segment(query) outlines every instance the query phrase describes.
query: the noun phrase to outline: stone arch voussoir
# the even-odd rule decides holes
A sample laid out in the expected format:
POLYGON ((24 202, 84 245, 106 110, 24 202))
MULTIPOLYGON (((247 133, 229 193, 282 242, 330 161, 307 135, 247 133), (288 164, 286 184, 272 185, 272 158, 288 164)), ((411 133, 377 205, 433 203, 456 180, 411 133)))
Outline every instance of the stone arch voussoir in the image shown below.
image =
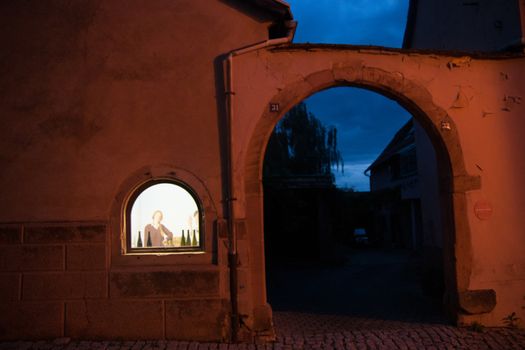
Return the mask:
MULTIPOLYGON (((481 188, 481 183, 479 177, 467 175, 459 137, 454 121, 444 109, 434 103, 432 94, 423 86, 412 80, 408 79, 400 72, 393 72, 374 67, 366 67, 361 63, 348 66, 333 66, 335 68, 313 72, 303 79, 288 84, 267 102, 280 104, 280 114, 265 110, 259 115, 254 131, 249 141, 244 162, 244 195, 259 206, 257 213, 262 213, 263 204, 262 189, 262 169, 267 142, 276 124, 285 113, 295 105, 311 95, 324 89, 340 86, 352 86, 372 90, 397 101, 416 117, 426 130, 436 149, 438 156, 438 161, 447 163, 448 172, 446 177, 449 199, 453 213, 448 214, 452 217, 451 240, 449 245, 451 266, 444 268, 449 269, 454 281, 452 294, 449 298, 451 304, 457 304, 457 295, 468 288, 472 265, 470 230, 466 210, 466 192, 481 188)), ((265 236, 261 225, 259 233, 254 232, 253 239, 259 239, 265 236)), ((254 215, 255 224, 263 219, 256 214, 248 214, 246 219, 250 221, 250 216, 254 215)))
POLYGON ((271 102, 280 104, 282 113, 278 114, 265 110, 259 119, 249 144, 245 166, 246 194, 258 192, 265 147, 269 137, 276 123, 289 109, 312 94, 325 89, 338 86, 353 86, 373 90, 381 94, 396 100, 412 113, 425 128, 434 144, 444 148, 450 164, 454 192, 476 189, 480 186, 479 178, 469 176, 466 172, 458 134, 453 120, 446 111, 433 102, 432 94, 424 87, 406 78, 400 72, 389 72, 379 68, 349 66, 315 72, 308 75, 303 79, 289 84, 272 98, 271 102))

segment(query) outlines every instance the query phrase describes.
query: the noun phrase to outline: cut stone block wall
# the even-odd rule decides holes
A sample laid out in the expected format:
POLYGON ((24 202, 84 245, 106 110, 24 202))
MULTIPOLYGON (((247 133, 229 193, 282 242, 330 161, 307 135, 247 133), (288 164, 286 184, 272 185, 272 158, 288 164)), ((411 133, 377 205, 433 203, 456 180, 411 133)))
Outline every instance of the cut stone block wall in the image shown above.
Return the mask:
POLYGON ((31 224, 0 225, 0 340, 53 338, 63 337, 99 339, 159 339, 163 338, 185 340, 225 340, 229 335, 228 303, 220 297, 219 269, 210 265, 177 267, 111 267, 106 246, 109 241, 107 225, 103 223, 31 224))

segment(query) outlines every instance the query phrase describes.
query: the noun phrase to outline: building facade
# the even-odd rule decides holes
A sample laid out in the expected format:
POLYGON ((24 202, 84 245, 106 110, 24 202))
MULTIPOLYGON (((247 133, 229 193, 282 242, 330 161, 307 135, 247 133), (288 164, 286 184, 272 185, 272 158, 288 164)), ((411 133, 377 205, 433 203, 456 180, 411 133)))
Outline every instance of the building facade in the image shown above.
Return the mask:
POLYGON ((57 1, 34 3, 8 1, 0 4, 0 15, 6 29, 1 34, 5 49, 2 55, 1 101, 0 191, 2 200, 0 242, 1 296, 0 339, 57 337, 228 340, 231 336, 231 314, 228 260, 228 234, 222 223, 227 216, 224 103, 225 99, 223 64, 227 55, 233 50, 271 39, 291 40, 293 25, 289 5, 274 0, 236 1, 81 1, 77 2, 57 1), (181 184, 195 198, 193 212, 198 208, 200 225, 194 245, 181 246, 181 231, 186 230, 184 240, 193 241, 195 226, 191 229, 169 209, 179 200, 175 193, 170 204, 157 197, 150 202, 137 197, 145 190, 160 182, 177 190, 181 184), (136 225, 131 210, 157 205, 142 216, 150 220, 154 210, 163 210, 163 232, 171 232, 173 247, 163 247, 140 214, 136 225), (143 247, 137 248, 139 231, 143 247))
POLYGON ((523 20, 525 5, 521 0, 498 1, 492 0, 463 0, 459 1, 449 0, 438 1, 410 0, 409 12, 403 47, 436 50, 486 51, 523 50, 525 27, 523 20))
POLYGON ((370 176, 370 190, 376 198, 376 204, 374 226, 375 233, 382 236, 381 241, 383 246, 388 247, 418 249, 424 246, 421 223, 421 191, 417 157, 414 120, 410 119, 396 134, 374 162, 364 172, 370 176))
POLYGON ((525 287, 523 220, 525 170, 519 150, 525 149, 523 107, 524 58, 522 53, 491 55, 442 54, 367 47, 290 44, 294 26, 289 6, 279 0, 158 1, 127 2, 57 1, 48 3, 2 2, 0 14, 4 28, 1 34, 6 50, 0 61, 1 154, 0 191, 2 202, 0 240, 0 337, 4 339, 68 337, 79 338, 158 338, 204 340, 267 340, 273 337, 272 317, 265 290, 262 166, 266 144, 275 125, 288 109, 313 93, 332 86, 351 85, 372 89, 396 99, 412 112, 430 136, 447 190, 439 195, 448 206, 443 230, 447 304, 459 322, 479 321, 494 326, 513 310, 525 319, 520 305, 525 287), (147 197, 162 185, 179 195, 147 197), (457 109, 451 106, 465 94, 469 103, 457 109), (184 216, 176 218, 172 208, 182 203, 184 216))

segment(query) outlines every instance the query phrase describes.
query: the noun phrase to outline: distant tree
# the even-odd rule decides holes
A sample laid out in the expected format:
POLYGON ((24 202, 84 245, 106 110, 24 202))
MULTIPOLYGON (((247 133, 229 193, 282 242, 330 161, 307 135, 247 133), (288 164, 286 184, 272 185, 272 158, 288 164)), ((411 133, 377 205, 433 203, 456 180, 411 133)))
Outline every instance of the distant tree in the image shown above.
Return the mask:
POLYGON ((290 110, 275 128, 271 136, 267 147, 263 171, 265 177, 318 175, 331 176, 333 181, 333 169, 343 171, 343 160, 337 144, 337 129, 331 126, 326 128, 321 121, 308 111, 305 103, 301 102, 290 110))

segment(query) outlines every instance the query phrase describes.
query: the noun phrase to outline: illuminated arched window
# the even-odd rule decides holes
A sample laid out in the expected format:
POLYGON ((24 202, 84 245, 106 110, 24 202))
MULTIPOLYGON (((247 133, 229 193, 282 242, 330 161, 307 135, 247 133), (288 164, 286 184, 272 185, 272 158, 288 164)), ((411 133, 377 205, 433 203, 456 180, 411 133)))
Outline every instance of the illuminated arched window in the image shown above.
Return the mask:
POLYGON ((128 253, 134 253, 192 251, 199 251, 203 249, 202 211, 198 199, 191 189, 181 182, 170 180, 155 180, 147 183, 139 187, 133 194, 127 204, 126 211, 126 245, 128 253))

